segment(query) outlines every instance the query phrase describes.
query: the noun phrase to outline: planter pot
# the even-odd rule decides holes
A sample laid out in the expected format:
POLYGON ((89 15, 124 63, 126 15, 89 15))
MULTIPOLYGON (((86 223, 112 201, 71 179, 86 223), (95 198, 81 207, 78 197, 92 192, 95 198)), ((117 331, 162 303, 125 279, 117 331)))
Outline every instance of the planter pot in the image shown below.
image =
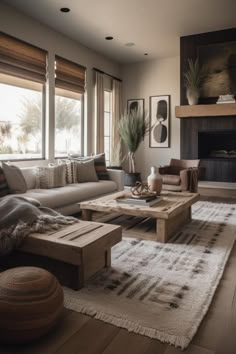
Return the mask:
POLYGON ((187 94, 186 94, 189 105, 194 105, 198 104, 199 96, 199 92, 200 91, 196 90, 187 89, 187 94))
POLYGON ((131 173, 125 172, 124 183, 125 186, 133 186, 137 183, 135 182, 141 182, 141 173, 131 173))

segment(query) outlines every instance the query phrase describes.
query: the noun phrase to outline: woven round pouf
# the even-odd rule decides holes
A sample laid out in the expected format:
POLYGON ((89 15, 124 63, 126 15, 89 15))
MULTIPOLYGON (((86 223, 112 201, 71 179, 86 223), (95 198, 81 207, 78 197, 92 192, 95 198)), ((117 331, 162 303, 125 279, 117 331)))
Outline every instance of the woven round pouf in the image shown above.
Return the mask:
POLYGON ((0 341, 15 343, 31 341, 47 333, 57 322, 62 312, 64 299, 62 288, 54 275, 43 269, 34 267, 17 267, 0 273, 0 341))

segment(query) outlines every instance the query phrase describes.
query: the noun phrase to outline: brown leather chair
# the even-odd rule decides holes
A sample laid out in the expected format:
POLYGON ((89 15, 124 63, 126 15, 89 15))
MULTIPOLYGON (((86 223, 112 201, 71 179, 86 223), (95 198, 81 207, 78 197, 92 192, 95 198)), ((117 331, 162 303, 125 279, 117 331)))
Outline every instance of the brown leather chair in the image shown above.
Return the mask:
POLYGON ((198 188, 198 177, 200 160, 187 160, 171 159, 170 165, 161 167, 159 168, 159 172, 162 176, 163 183, 162 188, 163 190, 176 191, 182 191, 197 192, 198 188))

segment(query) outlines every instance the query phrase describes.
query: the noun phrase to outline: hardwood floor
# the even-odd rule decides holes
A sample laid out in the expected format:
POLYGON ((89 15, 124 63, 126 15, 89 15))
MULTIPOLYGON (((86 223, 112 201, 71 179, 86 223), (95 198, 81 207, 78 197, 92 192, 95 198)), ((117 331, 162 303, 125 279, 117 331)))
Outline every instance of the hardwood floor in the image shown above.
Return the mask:
MULTIPOLYGON (((39 340, 31 344, 14 346, 14 345, 4 346, 0 344, 0 354, 51 354, 55 353, 60 354, 180 354, 182 351, 171 346, 149 338, 135 334, 79 313, 65 309, 60 323, 51 333, 39 340)), ((190 345, 184 352, 186 354, 236 354, 236 245, 235 245, 226 266, 225 271, 207 314, 197 332, 190 345)))

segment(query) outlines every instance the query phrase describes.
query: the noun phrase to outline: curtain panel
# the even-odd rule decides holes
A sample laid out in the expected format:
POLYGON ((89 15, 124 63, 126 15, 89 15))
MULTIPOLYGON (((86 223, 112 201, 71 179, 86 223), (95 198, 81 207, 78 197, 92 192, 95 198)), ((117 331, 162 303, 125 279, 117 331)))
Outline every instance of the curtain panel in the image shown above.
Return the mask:
POLYGON ((95 143, 96 153, 103 153, 104 151, 104 76, 102 73, 95 71, 95 143))

